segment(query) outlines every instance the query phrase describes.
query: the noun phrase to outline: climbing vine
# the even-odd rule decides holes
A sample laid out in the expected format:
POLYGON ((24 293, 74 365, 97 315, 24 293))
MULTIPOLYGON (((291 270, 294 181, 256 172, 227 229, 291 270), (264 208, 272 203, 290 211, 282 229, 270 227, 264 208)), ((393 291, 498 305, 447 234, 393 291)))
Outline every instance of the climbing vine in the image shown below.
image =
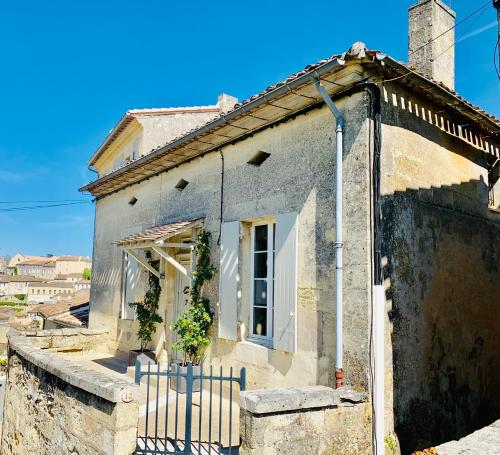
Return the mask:
POLYGON ((194 250, 196 257, 196 265, 193 274, 188 308, 175 322, 172 327, 179 335, 178 341, 172 345, 174 349, 183 353, 184 357, 184 364, 188 363, 199 364, 204 358, 206 349, 210 343, 208 332, 213 320, 213 313, 210 306, 210 300, 203 295, 204 284, 213 278, 217 271, 211 262, 210 257, 210 234, 202 229, 197 236, 194 243, 194 250))
MULTIPOLYGON (((135 310, 137 320, 139 324, 137 335, 141 345, 141 352, 146 350, 156 330, 156 324, 160 324, 164 321, 157 312, 159 308, 159 301, 161 292, 160 279, 149 271, 148 289, 142 302, 137 302, 128 304, 135 310)), ((155 270, 159 270, 160 261, 152 259, 151 251, 146 251, 146 258, 148 262, 155 270)))

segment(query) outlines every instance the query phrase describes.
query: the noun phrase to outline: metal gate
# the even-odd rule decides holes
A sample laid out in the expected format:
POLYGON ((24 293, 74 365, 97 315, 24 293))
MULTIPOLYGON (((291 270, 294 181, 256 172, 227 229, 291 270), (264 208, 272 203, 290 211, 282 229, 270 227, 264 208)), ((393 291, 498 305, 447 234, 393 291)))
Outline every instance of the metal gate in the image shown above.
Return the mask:
POLYGON ((215 374, 212 366, 204 370, 203 365, 193 367, 190 363, 182 368, 173 363, 168 369, 161 369, 159 364, 142 365, 137 361, 135 369, 135 381, 138 385, 145 376, 141 389, 145 386, 145 403, 140 406, 140 416, 136 455, 155 454, 190 454, 194 455, 207 454, 237 454, 239 446, 239 408, 237 402, 239 391, 245 390, 246 371, 243 367, 237 377, 233 373, 233 368, 229 368, 229 375, 225 375, 222 366, 215 374))

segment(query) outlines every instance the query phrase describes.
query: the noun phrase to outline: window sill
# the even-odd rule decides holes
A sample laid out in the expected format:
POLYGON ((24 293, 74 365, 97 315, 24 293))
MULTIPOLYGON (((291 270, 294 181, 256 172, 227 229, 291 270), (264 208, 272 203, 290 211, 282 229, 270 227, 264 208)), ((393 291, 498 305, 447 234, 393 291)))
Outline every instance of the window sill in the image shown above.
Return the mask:
POLYGON ((272 339, 267 339, 257 338, 250 336, 245 340, 241 341, 241 343, 249 344, 253 346, 256 346, 270 350, 273 350, 273 344, 272 339))

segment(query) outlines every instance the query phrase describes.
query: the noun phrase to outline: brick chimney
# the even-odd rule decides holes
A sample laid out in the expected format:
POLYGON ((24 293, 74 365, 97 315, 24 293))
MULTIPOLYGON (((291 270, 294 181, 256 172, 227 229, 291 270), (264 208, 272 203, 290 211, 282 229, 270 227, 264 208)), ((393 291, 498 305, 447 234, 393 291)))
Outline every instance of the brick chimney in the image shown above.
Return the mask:
POLYGON ((419 0, 417 4, 409 7, 409 66, 428 77, 443 83, 449 88, 454 89, 455 81, 455 30, 444 33, 455 25, 455 12, 440 0, 419 0))

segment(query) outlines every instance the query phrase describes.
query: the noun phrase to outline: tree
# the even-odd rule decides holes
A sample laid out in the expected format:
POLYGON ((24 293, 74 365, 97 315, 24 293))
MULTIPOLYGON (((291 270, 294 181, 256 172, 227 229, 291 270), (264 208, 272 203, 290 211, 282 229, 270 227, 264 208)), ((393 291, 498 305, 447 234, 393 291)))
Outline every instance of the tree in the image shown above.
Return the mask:
POLYGON ((92 273, 91 268, 86 268, 88 267, 84 268, 82 276, 84 280, 89 280, 91 279, 91 275, 92 273))

